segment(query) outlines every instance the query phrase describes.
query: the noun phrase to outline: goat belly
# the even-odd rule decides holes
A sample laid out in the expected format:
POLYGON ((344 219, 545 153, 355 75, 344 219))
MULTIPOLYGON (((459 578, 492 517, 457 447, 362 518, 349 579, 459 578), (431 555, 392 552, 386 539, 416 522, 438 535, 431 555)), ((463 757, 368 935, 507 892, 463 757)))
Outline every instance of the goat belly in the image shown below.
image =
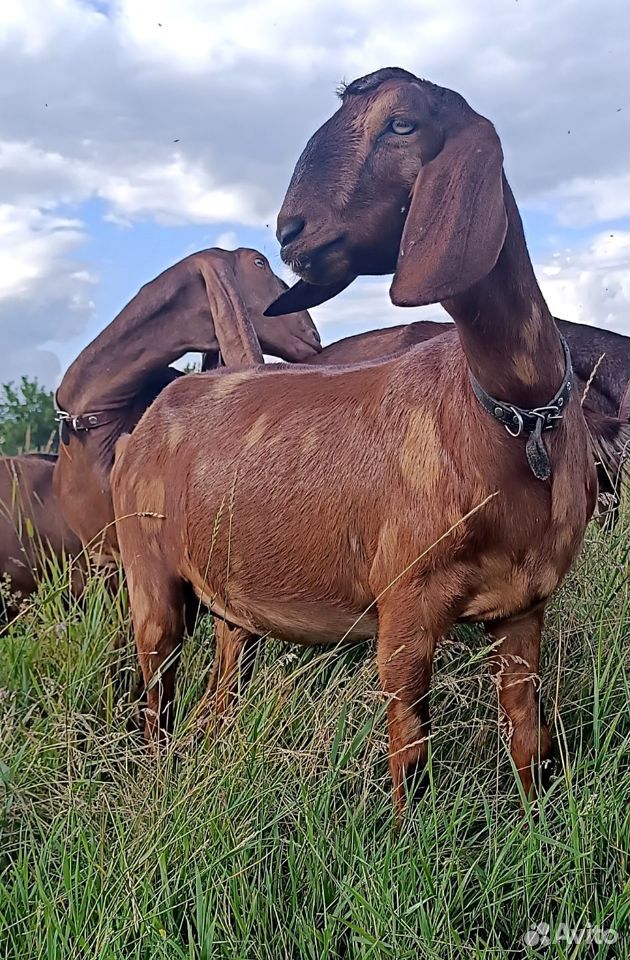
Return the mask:
POLYGON ((213 613, 224 618, 229 622, 257 634, 270 634, 276 638, 306 646, 324 645, 368 639, 375 635, 377 623, 375 615, 355 611, 351 612, 332 605, 314 602, 295 602, 269 599, 265 600, 255 599, 248 601, 243 598, 227 607, 215 601, 210 606, 213 613))

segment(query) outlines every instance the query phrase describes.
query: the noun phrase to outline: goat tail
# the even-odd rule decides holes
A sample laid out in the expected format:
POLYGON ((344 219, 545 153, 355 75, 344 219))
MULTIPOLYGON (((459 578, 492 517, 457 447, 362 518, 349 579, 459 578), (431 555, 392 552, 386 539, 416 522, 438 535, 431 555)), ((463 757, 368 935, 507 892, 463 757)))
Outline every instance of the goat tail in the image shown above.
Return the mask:
POLYGON ((617 418, 600 413, 587 408, 584 413, 596 462, 601 464, 613 480, 630 480, 630 423, 617 418))

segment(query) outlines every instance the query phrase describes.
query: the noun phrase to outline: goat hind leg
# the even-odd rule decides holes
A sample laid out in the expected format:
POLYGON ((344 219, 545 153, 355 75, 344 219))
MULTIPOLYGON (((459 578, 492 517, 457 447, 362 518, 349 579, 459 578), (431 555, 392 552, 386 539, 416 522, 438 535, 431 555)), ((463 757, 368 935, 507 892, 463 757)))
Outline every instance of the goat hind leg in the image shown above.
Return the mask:
POLYGON ((175 681, 178 660, 184 635, 184 585, 178 578, 162 574, 158 576, 152 571, 150 594, 143 584, 146 580, 146 571, 142 571, 142 580, 138 572, 129 579, 129 596, 137 651, 146 690, 147 703, 144 728, 145 739, 151 741, 163 739, 172 728, 174 709, 175 681))
POLYGON ((239 693, 244 692, 252 676, 261 641, 260 637, 217 618, 215 624, 216 652, 207 687, 199 707, 201 719, 200 725, 203 730, 209 725, 213 717, 222 717, 234 702, 239 693))

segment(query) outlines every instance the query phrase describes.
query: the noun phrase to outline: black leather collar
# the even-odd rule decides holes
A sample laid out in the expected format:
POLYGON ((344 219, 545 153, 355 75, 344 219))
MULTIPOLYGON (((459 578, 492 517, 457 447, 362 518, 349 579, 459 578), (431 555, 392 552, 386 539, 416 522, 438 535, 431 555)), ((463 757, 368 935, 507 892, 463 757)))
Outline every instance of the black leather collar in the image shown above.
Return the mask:
POLYGON ((66 423, 68 427, 76 432, 89 430, 112 422, 118 418, 116 414, 110 411, 101 411, 74 416, 64 411, 57 411, 56 421, 60 423, 66 423))
POLYGON ((573 373, 570 352, 566 341, 560 334, 565 360, 565 372, 563 381, 559 389, 549 404, 538 408, 526 409, 495 399, 486 392, 473 375, 469 373, 471 384, 476 397, 482 407, 514 437, 524 434, 529 434, 526 449, 527 460, 533 473, 538 479, 547 480, 551 473, 550 460, 542 438, 542 432, 551 429, 561 420, 573 389, 573 373))
POLYGON ((95 411, 75 416, 57 407, 55 420, 59 425, 60 439, 62 443, 67 444, 69 440, 69 431, 71 430, 76 433, 90 430, 113 422, 118 419, 119 415, 116 411, 95 411))

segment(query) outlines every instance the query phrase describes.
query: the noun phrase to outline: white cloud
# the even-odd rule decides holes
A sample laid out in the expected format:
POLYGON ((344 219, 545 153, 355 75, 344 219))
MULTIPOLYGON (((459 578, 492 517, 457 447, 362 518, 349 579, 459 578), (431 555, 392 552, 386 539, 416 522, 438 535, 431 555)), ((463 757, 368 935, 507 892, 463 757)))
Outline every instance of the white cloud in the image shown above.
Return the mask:
POLYGON ((597 179, 591 178, 577 177, 560 185, 553 191, 537 199, 531 206, 555 215, 555 219, 558 225, 564 227, 585 227, 599 222, 627 218, 630 214, 630 193, 627 173, 597 179))
POLYGON ((630 233, 626 231, 615 231, 611 233, 600 233, 586 245, 576 249, 566 249, 558 252, 547 262, 536 267, 542 290, 551 310, 556 315, 573 321, 595 324, 625 335, 629 335, 628 310, 630 302, 630 275, 628 269, 630 254, 630 233))
POLYGON ((237 249, 240 245, 238 236, 235 231, 226 231, 219 234, 214 241, 212 245, 213 246, 228 250, 232 250, 237 249))
MULTIPOLYGON (((585 244, 559 250, 534 266, 541 288, 553 315, 576 322, 590 323, 625 335, 629 335, 630 276, 628 265, 630 258, 630 231, 601 232, 585 244)), ((361 278, 335 299, 311 311, 325 343, 366 330, 420 320, 449 321, 449 317, 439 305, 417 308, 402 309, 394 307, 389 300, 390 278, 361 278)))
POLYGON ((364 277, 356 280, 352 285, 333 300, 309 311, 321 334, 323 343, 327 344, 346 336, 350 336, 365 330, 382 328, 422 320, 435 320, 446 323, 451 319, 438 304, 425 307, 401 309, 393 306, 389 298, 389 289, 392 278, 369 278, 364 277))
MULTIPOLYGON (((238 3, 227 0, 214 0, 211 7, 206 0, 188 0, 178 5, 176 13, 170 0, 124 0, 117 5, 116 21, 122 36, 137 57, 145 62, 173 66, 185 73, 217 73, 237 67, 245 61, 255 61, 260 65, 269 64, 297 74, 304 74, 318 68, 330 57, 331 49, 339 45, 334 26, 328 15, 333 7, 331 2, 315 3, 307 0, 279 9, 276 0, 248 0, 238 3)), ((351 8, 355 17, 366 11, 354 3, 348 3, 346 12, 338 5, 333 5, 343 20, 351 8)), ((260 82, 256 75, 248 77, 252 87, 260 82)))
POLYGON ((118 173, 115 165, 105 171, 95 160, 66 158, 57 152, 44 150, 28 142, 0 141, 0 200, 19 197, 23 204, 38 205, 45 208, 63 203, 75 203, 95 196, 109 204, 108 220, 123 222, 152 218, 157 222, 171 224, 224 222, 233 221, 245 224, 256 224, 264 214, 261 205, 261 196, 255 185, 246 184, 223 189, 216 187, 202 164, 193 164, 175 150, 160 163, 144 162, 128 163, 125 173, 118 173))
POLYGON ((77 220, 58 217, 36 209, 1 204, 0 209, 0 326, 2 345, 0 353, 0 383, 26 373, 51 383, 60 373, 58 358, 51 352, 39 348, 52 338, 69 338, 80 331, 95 309, 90 295, 94 278, 81 263, 73 261, 71 257, 84 239, 84 234, 77 220))
POLYGON ((27 143, 44 153, 53 167, 60 155, 80 180, 85 164, 104 178, 103 196, 130 216, 183 216, 218 220, 227 213, 237 222, 252 223, 277 208, 294 161, 307 136, 335 107, 333 90, 337 82, 386 64, 399 64, 463 92, 472 104, 494 120, 504 140, 510 174, 521 200, 575 181, 622 175, 626 168, 627 112, 625 108, 626 12, 624 0, 607 0, 596 8, 573 0, 531 0, 526 4, 501 0, 445 0, 427 10, 412 0, 391 0, 384 20, 380 0, 306 0, 280 8, 274 0, 200 0, 122 0, 111 4, 109 17, 78 0, 25 0, 9 14, 4 3, 0 17, 9 18, 0 37, 0 104, 5 138, 27 143))
POLYGON ((70 159, 57 151, 47 150, 27 141, 0 141, 0 202, 14 202, 19 199, 21 205, 47 207, 80 200, 90 195, 94 190, 97 174, 82 162, 70 159))
POLYGON ((233 221, 244 224, 254 224, 260 221, 255 212, 257 208, 256 191, 250 187, 222 189, 213 186, 210 178, 204 168, 189 163, 180 156, 174 156, 169 162, 152 165, 148 164, 124 175, 109 175, 94 187, 96 195, 110 202, 113 218, 136 220, 150 218, 164 224, 203 223, 233 221))

